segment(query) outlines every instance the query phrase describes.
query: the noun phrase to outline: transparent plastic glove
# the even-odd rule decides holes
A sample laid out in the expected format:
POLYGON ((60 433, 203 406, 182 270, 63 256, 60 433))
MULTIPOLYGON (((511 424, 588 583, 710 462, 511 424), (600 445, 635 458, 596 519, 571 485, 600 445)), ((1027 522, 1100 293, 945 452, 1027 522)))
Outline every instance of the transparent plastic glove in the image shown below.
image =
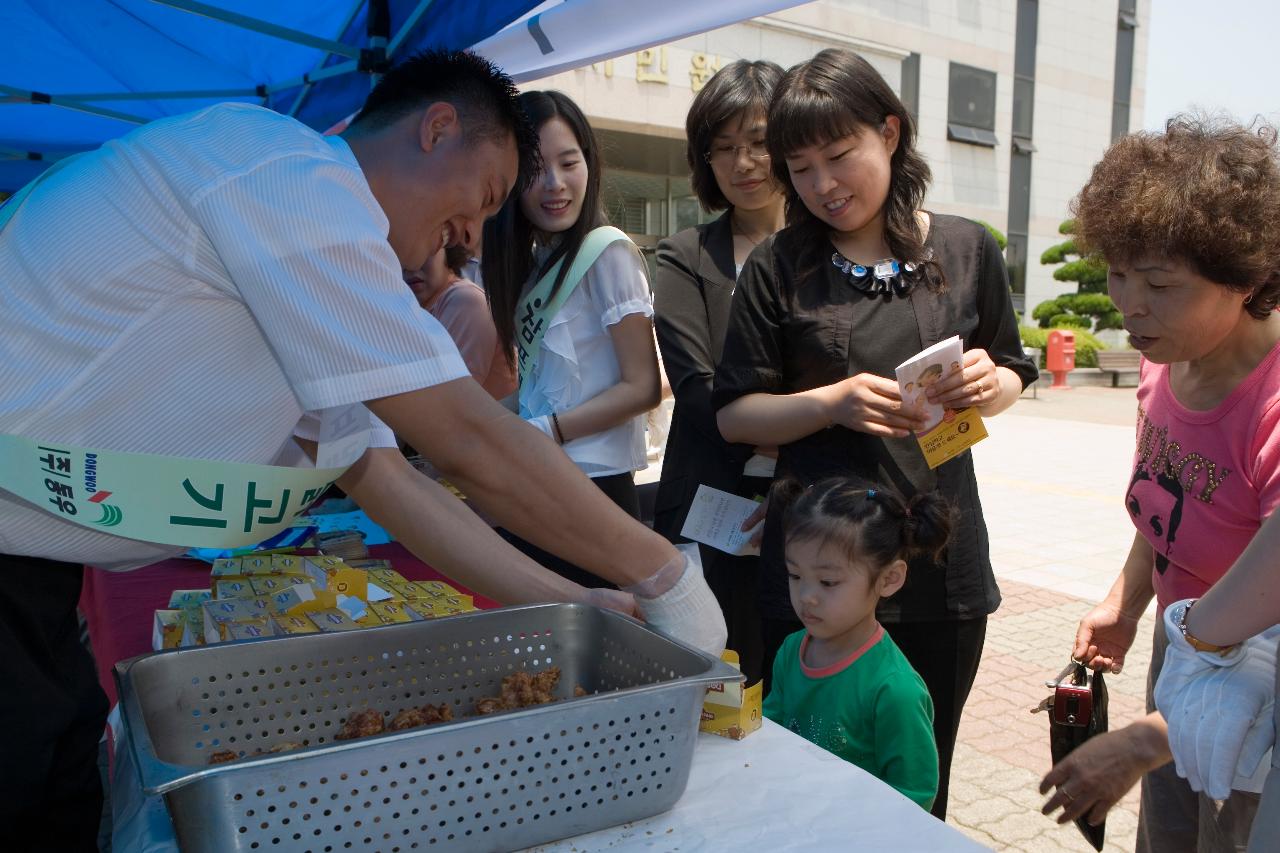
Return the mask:
POLYGON ((615 610, 629 616, 636 617, 640 616, 634 596, 620 590, 605 588, 591 588, 586 591, 584 603, 603 608, 615 610))
POLYGON ((554 441, 556 440, 551 421, 549 416, 539 416, 526 419, 525 422, 535 427, 545 434, 554 441))
POLYGON ((1186 602, 1178 602, 1165 610, 1165 630, 1170 642, 1155 693, 1156 704, 1169 725, 1169 741, 1177 772, 1195 789, 1217 800, 1229 797, 1237 777, 1251 778, 1274 742, 1273 710, 1275 690, 1277 644, 1280 639, 1280 629, 1272 629, 1241 644, 1226 656, 1197 651, 1187 643, 1177 625, 1180 610, 1185 608, 1186 602))
POLYGON ((727 629, 723 614, 703 575, 700 557, 696 544, 676 545, 680 553, 648 579, 623 590, 635 595, 636 606, 644 620, 652 627, 716 657, 724 650, 727 639, 727 629))

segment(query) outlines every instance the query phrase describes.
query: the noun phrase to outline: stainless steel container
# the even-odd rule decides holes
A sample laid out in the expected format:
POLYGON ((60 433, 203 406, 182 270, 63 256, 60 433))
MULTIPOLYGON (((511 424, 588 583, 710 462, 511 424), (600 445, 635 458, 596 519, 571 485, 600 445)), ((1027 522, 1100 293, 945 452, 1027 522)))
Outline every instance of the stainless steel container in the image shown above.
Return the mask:
POLYGON ((547 604, 503 609, 343 633, 283 637, 161 652, 123 661, 115 667, 121 706, 144 791, 164 794, 184 851, 303 850, 312 851, 509 850, 588 832, 662 812, 678 801, 686 786, 705 688, 715 682, 742 680, 737 670, 614 612, 578 605, 547 604), (557 665, 562 673, 556 703, 482 717, 470 717, 476 699, 499 694, 502 677, 518 670, 539 671, 557 665), (346 742, 332 739, 351 712, 372 707, 387 716, 428 703, 451 705, 456 721, 346 742), (247 756, 238 762, 208 766, 208 755, 226 749, 247 756), (287 741, 303 743, 302 750, 254 756, 287 741), (575 685, 590 695, 573 699, 575 685))

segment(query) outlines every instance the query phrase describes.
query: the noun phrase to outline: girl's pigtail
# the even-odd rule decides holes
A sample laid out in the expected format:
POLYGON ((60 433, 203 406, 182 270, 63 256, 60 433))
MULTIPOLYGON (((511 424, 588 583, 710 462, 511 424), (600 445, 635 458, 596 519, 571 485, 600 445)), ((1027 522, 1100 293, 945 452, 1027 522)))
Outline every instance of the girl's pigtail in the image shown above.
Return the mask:
POLYGON ((771 511, 785 514, 805 492, 805 486, 797 479, 793 477, 785 477, 774 482, 770 488, 768 498, 771 511))
POLYGON ((916 493, 905 505, 903 542, 911 552, 928 555, 937 562, 948 542, 953 525, 954 511, 952 504, 936 491, 916 493))

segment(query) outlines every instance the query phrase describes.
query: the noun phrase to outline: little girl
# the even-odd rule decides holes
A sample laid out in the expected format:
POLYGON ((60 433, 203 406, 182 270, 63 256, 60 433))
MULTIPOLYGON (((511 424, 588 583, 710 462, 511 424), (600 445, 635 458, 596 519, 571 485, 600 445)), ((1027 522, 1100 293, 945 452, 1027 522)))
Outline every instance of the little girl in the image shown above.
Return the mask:
MULTIPOLYGON (((482 273, 494 323, 504 352, 515 352, 519 383, 518 410, 520 416, 549 435, 608 498, 637 519, 641 506, 632 473, 647 466, 643 415, 660 402, 660 383, 652 323, 652 302, 645 263, 634 245, 617 229, 609 227, 600 202, 602 165, 596 140, 580 108, 559 91, 532 91, 521 94, 518 100, 540 137, 541 171, 535 175, 520 174, 521 193, 514 193, 484 229, 482 273)), ((597 587, 599 579, 503 530, 502 536, 538 562, 579 583, 597 587)))
POLYGON ((921 492, 907 503, 894 491, 842 477, 827 479, 803 489, 794 478, 778 482, 770 499, 783 508, 783 537, 791 603, 805 628, 785 639, 774 661, 771 690, 764 702, 763 715, 872 774, 928 810, 938 792, 939 764, 933 729, 933 706, 925 684, 875 618, 877 602, 899 590, 906 580, 908 558, 921 553, 936 555, 946 544, 951 528, 951 506, 936 492, 921 492))

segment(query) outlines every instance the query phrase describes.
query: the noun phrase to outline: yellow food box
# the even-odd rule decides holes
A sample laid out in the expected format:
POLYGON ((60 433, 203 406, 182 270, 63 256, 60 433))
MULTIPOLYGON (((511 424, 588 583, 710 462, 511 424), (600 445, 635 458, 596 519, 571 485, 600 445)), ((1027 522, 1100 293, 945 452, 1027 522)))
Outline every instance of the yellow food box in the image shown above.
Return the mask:
POLYGON ((277 572, 273 572, 272 556, 245 557, 240 558, 240 575, 247 577, 269 575, 277 572))
POLYGON ((185 647, 205 645, 204 624, 204 616, 201 607, 183 610, 184 633, 181 645, 185 647))
POLYGON ((222 639, 226 641, 252 639, 273 636, 274 632, 269 620, 265 618, 237 622, 223 623, 220 627, 222 639))
POLYGON ((467 612, 475 610, 473 595, 454 594, 441 597, 440 601, 447 607, 457 608, 463 612, 467 612))
POLYGON ((212 565, 211 574, 211 578, 215 580, 220 578, 241 576, 241 558, 222 558, 214 560, 212 565))
POLYGON ((295 615, 300 616, 309 612, 335 608, 337 604, 337 593, 328 590, 318 589, 309 583, 292 585, 270 596, 272 611, 283 615, 295 615))
MULTIPOLYGON (((762 726, 762 680, 752 685, 745 688, 741 682, 728 682, 713 685, 708 689, 701 714, 699 730, 735 740, 741 740, 762 726)), ((740 669, 738 653, 727 649, 720 657, 736 669, 740 669)))
POLYGON ((321 632, 333 632, 355 630, 363 627, 355 622, 343 611, 334 608, 305 614, 311 620, 321 632))
POLYGON ((246 604, 247 599, 236 599, 216 599, 208 601, 201 605, 203 617, 203 631, 206 641, 215 640, 221 636, 220 625, 226 623, 255 618, 259 615, 246 604))
MULTIPOLYGON (((403 584, 409 582, 402 575, 392 568, 387 567, 385 568, 367 568, 366 570, 370 581, 377 584, 385 589, 387 584, 403 584)), ((356 568, 361 567, 357 564, 356 568)), ((353 561, 357 563, 362 561, 353 561)))
POLYGON ((364 617, 355 621, 364 626, 401 623, 423 620, 423 616, 418 613, 416 609, 400 602, 376 602, 368 604, 368 610, 364 617))
POLYGON ((408 581, 389 581, 376 584, 392 595, 393 599, 402 601, 429 597, 433 597, 418 587, 416 583, 408 581))
POLYGON ((458 590, 450 585, 441 581, 432 580, 430 581, 421 581, 413 582, 415 585, 433 595, 442 596, 452 596, 460 594, 458 590))
POLYGON ((303 576, 307 575, 305 563, 308 559, 315 559, 300 556, 275 554, 270 557, 271 575, 298 576, 303 576))
POLYGON ((318 589, 327 590, 340 594, 368 599, 368 574, 365 570, 352 568, 339 559, 324 556, 306 558, 307 575, 318 589))
POLYGON ((276 629, 276 633, 288 635, 319 633, 319 628, 305 616, 284 615, 278 614, 270 618, 276 629))
POLYGON ((292 585, 310 584, 309 578, 298 575, 271 575, 251 577, 248 581, 254 593, 259 596, 270 596, 292 585))
POLYGON ((175 610, 199 609, 200 605, 214 596, 209 589, 198 589, 194 590, 176 590, 172 592, 168 604, 168 609, 175 610))
POLYGON ((214 597, 218 599, 245 598, 253 597, 255 593, 248 578, 239 577, 216 580, 214 584, 214 597))
POLYGON ((154 616, 152 639, 152 648, 156 651, 182 647, 185 629, 185 623, 183 611, 179 609, 169 609, 167 610, 156 610, 154 616))

